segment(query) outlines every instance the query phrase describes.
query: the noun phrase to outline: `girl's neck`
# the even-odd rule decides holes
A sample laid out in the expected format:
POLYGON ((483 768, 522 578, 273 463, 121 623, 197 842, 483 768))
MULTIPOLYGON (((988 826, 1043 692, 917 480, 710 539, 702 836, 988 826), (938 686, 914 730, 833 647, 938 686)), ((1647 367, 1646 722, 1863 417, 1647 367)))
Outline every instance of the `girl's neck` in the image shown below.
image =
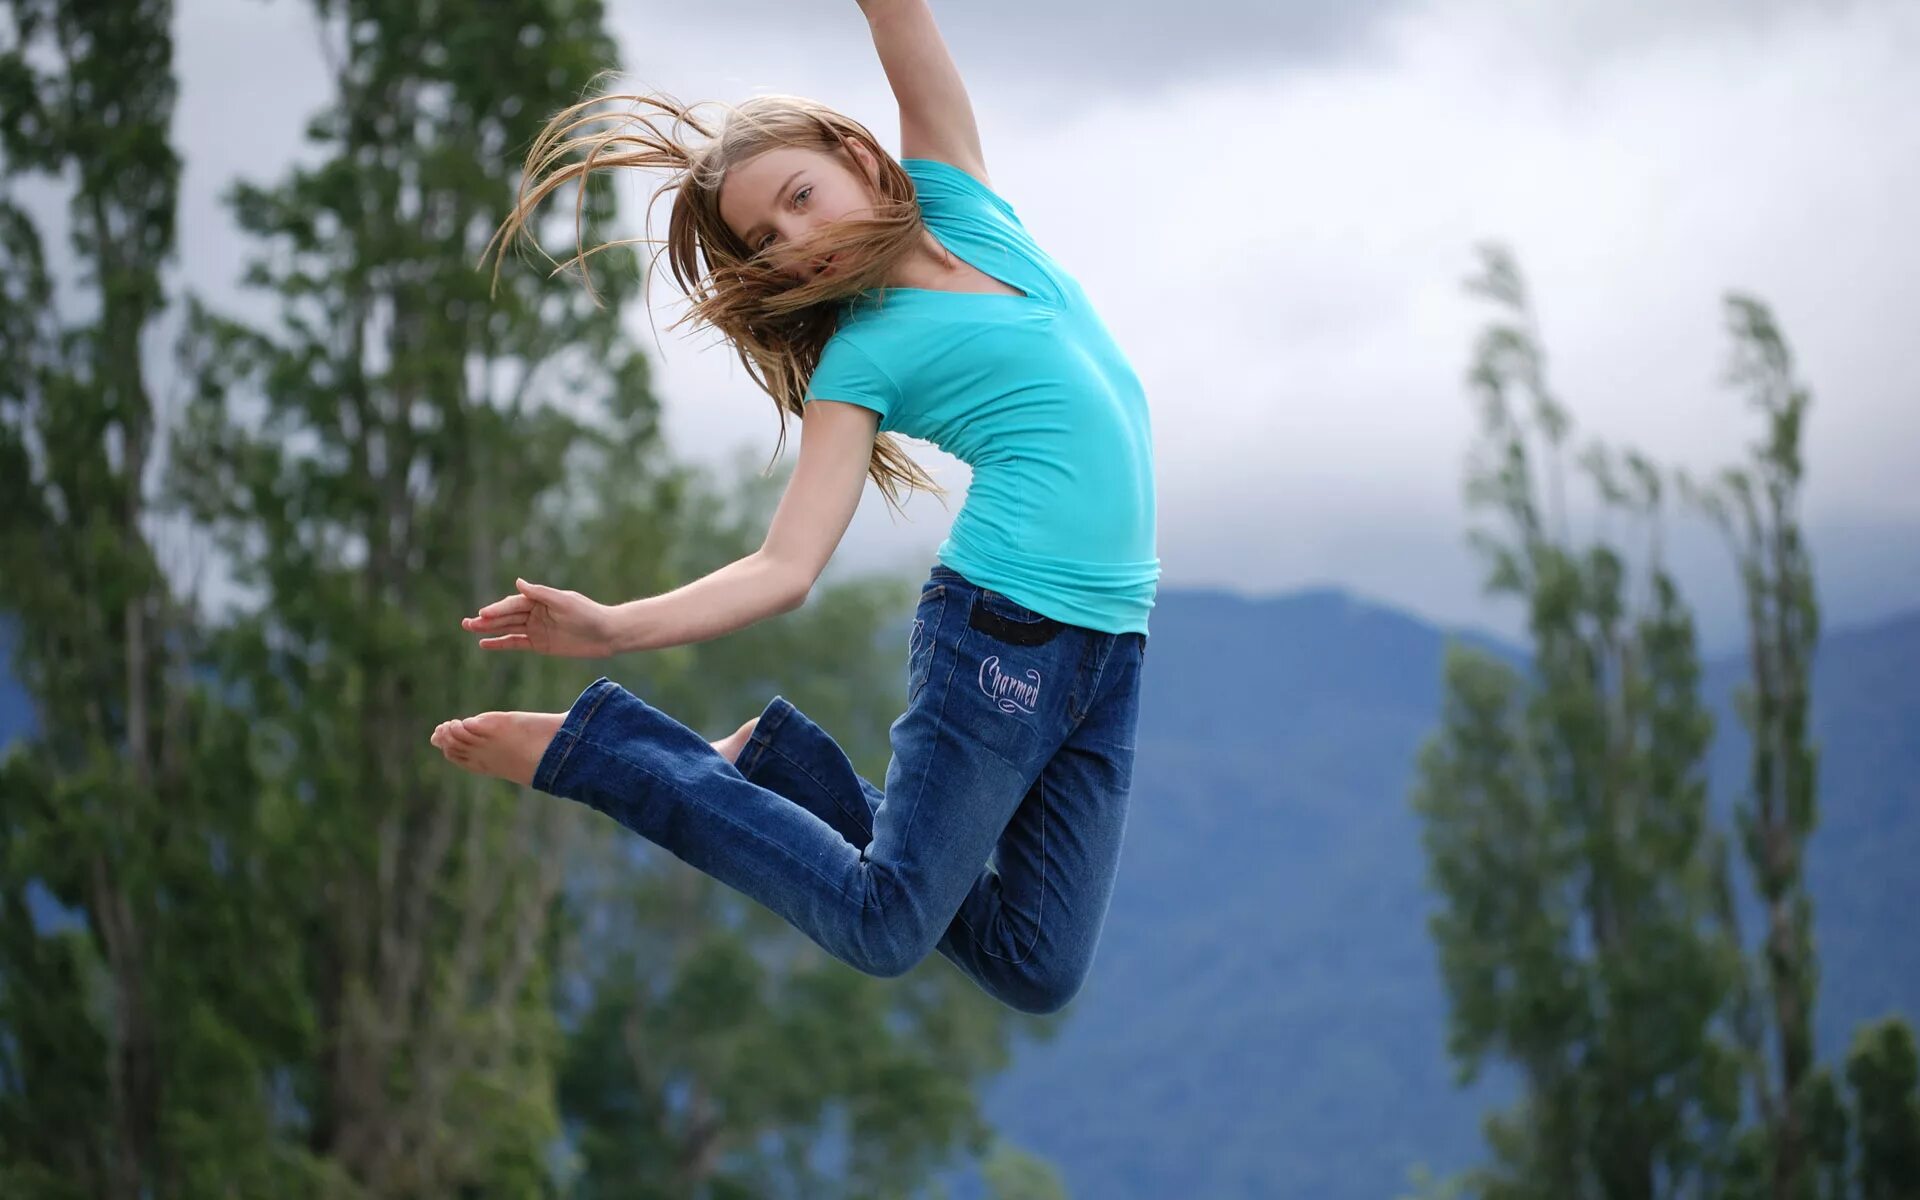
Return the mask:
POLYGON ((949 286, 960 275, 956 264, 930 232, 923 231, 921 243, 915 254, 908 256, 896 265, 888 281, 888 286, 898 287, 940 289, 949 286))

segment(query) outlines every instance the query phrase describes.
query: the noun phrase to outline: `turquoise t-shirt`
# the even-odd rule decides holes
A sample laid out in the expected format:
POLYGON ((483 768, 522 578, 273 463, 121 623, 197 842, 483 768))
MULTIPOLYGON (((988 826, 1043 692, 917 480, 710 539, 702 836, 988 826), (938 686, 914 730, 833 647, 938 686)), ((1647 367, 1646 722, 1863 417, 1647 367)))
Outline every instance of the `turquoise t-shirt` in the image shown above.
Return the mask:
POLYGON ((1149 413, 1142 385, 1077 281, 1034 242, 1010 203, 963 170, 935 159, 900 160, 914 182, 923 219, 935 238, 963 262, 1026 293, 1021 296, 908 288, 871 289, 847 304, 810 380, 806 396, 856 403, 880 413, 879 430, 923 439, 970 465, 973 480, 936 558, 971 581, 1044 615, 1096 630, 1146 633, 1160 573, 1156 547, 1156 501, 1149 413))

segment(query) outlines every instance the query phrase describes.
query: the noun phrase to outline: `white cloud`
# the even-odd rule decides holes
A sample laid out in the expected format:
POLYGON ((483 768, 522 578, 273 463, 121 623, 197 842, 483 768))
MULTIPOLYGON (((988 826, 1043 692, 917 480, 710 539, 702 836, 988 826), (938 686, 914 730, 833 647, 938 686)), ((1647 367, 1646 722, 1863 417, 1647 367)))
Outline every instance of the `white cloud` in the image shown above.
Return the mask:
MULTIPOLYGON (((1381 6, 1320 38, 1327 54, 1283 54, 1275 23, 1262 60, 1227 54, 1140 88, 1120 74, 1080 76, 1034 69, 1039 59, 1071 60, 1067 21, 1024 27, 1017 49, 992 11, 935 5, 966 70, 994 178, 1042 243, 1085 285, 1144 380, 1154 409, 1165 585, 1222 584, 1254 592, 1336 580, 1441 620, 1486 620, 1458 493, 1473 413, 1462 379, 1474 334, 1488 314, 1459 288, 1481 238, 1510 242, 1536 293, 1554 381, 1585 430, 1700 469, 1731 460, 1757 427, 1738 397, 1716 383, 1727 353, 1718 298, 1736 286, 1773 304, 1817 398, 1808 433, 1810 518, 1849 536, 1822 583, 1861 611, 1910 603, 1899 582, 1920 580, 1920 547, 1897 541, 1861 553, 1859 530, 1914 529, 1920 512, 1907 461, 1920 438, 1920 366, 1906 348, 1920 303, 1920 121, 1920 6, 1892 1, 1820 5, 1699 0, 1528 5, 1467 0, 1411 7, 1381 6)), ((177 132, 184 157, 179 283, 230 307, 259 303, 232 288, 246 250, 216 196, 236 175, 276 180, 303 148, 299 130, 327 93, 309 10, 289 4, 183 6, 177 43, 182 80, 177 132)), ((897 147, 893 100, 852 5, 750 34, 625 5, 611 15, 635 87, 658 86, 688 100, 780 91, 810 94, 859 118, 897 147)), ((663 277, 654 291, 667 429, 680 452, 720 465, 744 449, 764 462, 774 440, 771 407, 712 334, 665 331, 685 306, 663 277)), ((950 518, 932 498, 916 497, 899 523, 871 489, 836 565, 923 571, 950 518)), ((1174 62, 1206 62, 1209 44, 1247 42, 1242 5, 1202 7, 1174 62)), ((923 459, 961 498, 965 467, 929 448, 923 459)), ((1102 35, 1157 45, 1153 24, 1114 19, 1102 35)), ((635 202, 661 180, 629 180, 635 202)))
MULTIPOLYGON (((1474 413, 1462 381, 1475 332, 1491 313, 1461 290, 1476 241, 1496 237, 1514 246, 1535 293, 1554 382, 1585 431, 1702 471, 1733 460, 1759 428, 1753 414, 1719 381, 1729 349, 1719 306, 1727 288, 1747 289, 1773 305, 1817 398, 1808 433, 1810 519, 1833 527, 1920 521, 1920 491, 1905 485, 1920 437, 1920 369, 1904 345, 1920 302, 1920 240, 1900 214, 1920 211, 1920 79, 1909 68, 1920 49, 1920 7, 1896 4, 1739 8, 1726 4, 1522 6, 1456 2, 1380 20, 1370 52, 1314 66, 1192 81, 1145 104, 1107 94, 1055 114, 1026 110, 1032 91, 979 70, 970 82, 994 179, 1048 250, 1082 280, 1145 381, 1154 408, 1165 584, 1224 584, 1254 590, 1342 580, 1442 620, 1484 619, 1458 495, 1474 413)), ((688 451, 759 438, 760 399, 739 400, 724 372, 670 357, 663 376, 674 402, 672 426, 688 451)), ((732 78, 820 96, 890 136, 890 100, 876 68, 809 60, 788 71, 735 59, 732 78)), ((912 504, 928 552, 947 522, 934 505, 912 504)), ((720 53, 690 40, 670 48, 683 65, 720 53)))

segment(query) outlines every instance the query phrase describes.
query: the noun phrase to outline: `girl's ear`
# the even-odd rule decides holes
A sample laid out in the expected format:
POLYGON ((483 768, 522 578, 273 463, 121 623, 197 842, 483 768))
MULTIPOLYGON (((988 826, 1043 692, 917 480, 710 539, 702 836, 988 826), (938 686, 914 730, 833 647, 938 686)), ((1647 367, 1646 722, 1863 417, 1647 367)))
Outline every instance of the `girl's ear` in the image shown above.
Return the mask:
POLYGON ((870 151, 860 141, 849 141, 850 150, 860 171, 865 177, 869 187, 877 192, 879 185, 879 173, 876 160, 870 151))

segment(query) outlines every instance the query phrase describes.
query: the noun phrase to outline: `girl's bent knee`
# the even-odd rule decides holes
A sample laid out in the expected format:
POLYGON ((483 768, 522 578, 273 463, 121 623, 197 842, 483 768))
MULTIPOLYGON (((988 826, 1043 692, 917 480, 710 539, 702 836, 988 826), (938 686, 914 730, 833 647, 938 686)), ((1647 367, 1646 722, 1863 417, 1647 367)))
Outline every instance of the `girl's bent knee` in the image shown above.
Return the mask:
POLYGON ((1024 979, 1017 999, 1011 1003, 1018 1010, 1031 1015, 1051 1015, 1062 1011, 1081 991, 1085 981, 1085 973, 1056 971, 1039 971, 1024 979))
POLYGON ((881 978, 897 978, 905 975, 927 956, 923 953, 917 954, 910 951, 902 951, 889 949, 872 956, 863 968, 868 974, 881 978))

